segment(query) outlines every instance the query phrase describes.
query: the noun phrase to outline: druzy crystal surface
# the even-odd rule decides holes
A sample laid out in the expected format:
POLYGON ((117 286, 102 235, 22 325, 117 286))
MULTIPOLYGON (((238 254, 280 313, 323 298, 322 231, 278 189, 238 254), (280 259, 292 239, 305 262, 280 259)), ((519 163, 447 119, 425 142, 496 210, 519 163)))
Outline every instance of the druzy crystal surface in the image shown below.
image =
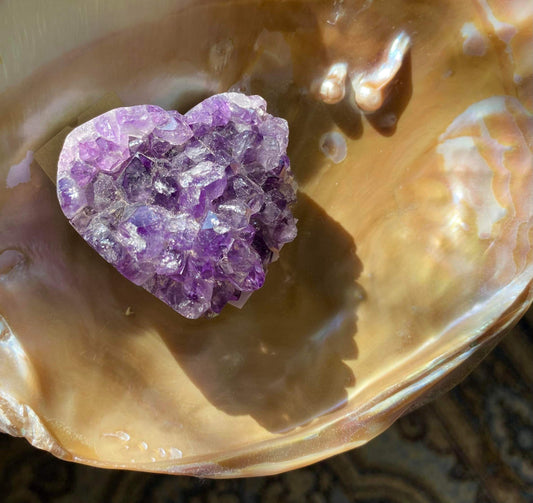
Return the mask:
POLYGON ((287 157, 288 129, 286 121, 268 114, 265 101, 260 96, 248 96, 238 93, 225 93, 210 97, 183 115, 150 104, 114 109, 76 128, 67 138, 60 156, 57 179, 57 193, 63 211, 79 234, 106 260, 132 282, 145 288, 187 318, 217 315, 227 302, 239 301, 244 292, 253 292, 263 285, 268 264, 274 260, 282 246, 296 237, 296 225, 290 208, 295 199, 295 185, 287 157))

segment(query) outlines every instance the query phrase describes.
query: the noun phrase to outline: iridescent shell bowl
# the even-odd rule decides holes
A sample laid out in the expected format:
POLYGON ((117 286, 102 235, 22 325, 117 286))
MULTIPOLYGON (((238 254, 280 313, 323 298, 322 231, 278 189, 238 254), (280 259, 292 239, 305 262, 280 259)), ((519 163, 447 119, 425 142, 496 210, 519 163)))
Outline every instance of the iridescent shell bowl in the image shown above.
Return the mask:
POLYGON ((264 475, 298 467, 361 445, 380 433, 401 415, 449 388, 465 376, 519 318, 531 303, 533 188, 532 154, 533 110, 533 4, 521 0, 373 1, 290 2, 172 1, 47 2, 6 0, 0 6, 0 120, 0 429, 68 460, 96 466, 217 477, 264 475), (229 305, 218 318, 192 321, 181 317, 151 295, 123 278, 74 232, 59 209, 54 186, 43 170, 43 146, 62 129, 74 125, 101 96, 112 92, 126 105, 149 103, 184 112, 209 95, 230 89, 264 96, 272 113, 288 119, 290 130, 289 158, 299 185, 297 208, 299 234, 270 268, 265 285, 240 309, 229 305))

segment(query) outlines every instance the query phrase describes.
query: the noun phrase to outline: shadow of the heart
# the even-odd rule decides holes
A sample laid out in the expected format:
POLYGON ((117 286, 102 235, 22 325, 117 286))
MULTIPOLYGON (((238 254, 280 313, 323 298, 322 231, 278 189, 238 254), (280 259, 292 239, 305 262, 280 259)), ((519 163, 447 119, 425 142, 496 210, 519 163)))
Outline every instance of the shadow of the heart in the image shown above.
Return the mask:
POLYGON ((353 239, 306 195, 300 194, 296 214, 299 219, 299 235, 296 241, 283 249, 279 261, 271 265, 264 287, 253 295, 241 312, 228 306, 217 319, 181 322, 180 329, 167 327, 161 334, 176 360, 194 383, 212 404, 229 414, 236 415, 248 414, 268 430, 278 432, 303 424, 344 404, 347 399, 346 388, 355 384, 354 374, 343 361, 358 357, 355 341, 357 305, 363 297, 362 288, 355 282, 363 267, 356 256, 353 239))

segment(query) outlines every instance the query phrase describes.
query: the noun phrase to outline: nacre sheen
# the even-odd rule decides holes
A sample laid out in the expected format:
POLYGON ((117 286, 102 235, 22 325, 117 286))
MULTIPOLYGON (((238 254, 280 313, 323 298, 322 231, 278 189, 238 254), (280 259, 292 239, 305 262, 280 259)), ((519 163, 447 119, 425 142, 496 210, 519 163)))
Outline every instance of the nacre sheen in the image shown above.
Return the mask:
MULTIPOLYGON (((533 3, 520 0, 276 1, 122 0, 73 2, 66 0, 4 0, 0 2, 0 19, 7 20, 0 36, 0 118, 0 431, 17 435, 63 459, 98 467, 211 477, 241 477, 280 473, 361 446, 389 427, 399 417, 454 386, 478 364, 528 308, 533 299, 533 3), (228 307, 214 319, 187 320, 141 287, 136 287, 81 240, 60 210, 47 168, 46 148, 59 132, 95 117, 94 102, 112 92, 125 104, 150 103, 184 112, 206 97, 231 88, 266 98, 269 112, 287 119, 290 131, 288 154, 298 186, 298 236, 269 267, 264 286, 253 294, 242 311, 228 307), (361 110, 355 100, 354 75, 363 76, 385 101, 375 113, 361 110), (410 47, 397 71, 391 44, 402 31, 410 37, 410 47), (464 26, 474 26, 486 42, 485 56, 473 55, 474 39, 465 46, 464 26), (345 98, 332 104, 342 93, 342 78, 330 71, 337 63, 346 64, 345 98), (379 81, 380 66, 389 72, 379 81)), ((526 351, 516 363, 533 360, 526 351)))
POLYGON ((184 115, 152 105, 143 105, 114 109, 91 120, 72 131, 65 142, 58 164, 57 193, 63 211, 79 234, 106 260, 128 279, 146 289, 187 318, 218 314, 228 301, 238 301, 243 293, 255 291, 263 285, 268 264, 276 258, 281 247, 296 237, 296 225, 290 209, 295 199, 295 185, 287 157, 288 129, 286 120, 267 114, 265 101, 259 96, 248 96, 238 93, 224 93, 208 98, 184 115))

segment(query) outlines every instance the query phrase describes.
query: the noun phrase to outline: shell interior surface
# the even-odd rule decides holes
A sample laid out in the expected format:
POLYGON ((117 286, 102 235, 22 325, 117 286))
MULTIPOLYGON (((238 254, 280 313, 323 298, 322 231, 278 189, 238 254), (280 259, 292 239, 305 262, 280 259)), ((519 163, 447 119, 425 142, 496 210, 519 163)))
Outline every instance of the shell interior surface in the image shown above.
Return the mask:
POLYGON ((141 1, 84 2, 83 11, 75 2, 1 1, 0 18, 9 21, 1 32, 0 105, 0 329, 0 428, 60 457, 92 465, 216 477, 259 475, 292 469, 357 446, 376 436, 407 410, 454 384, 480 360, 531 303, 533 190, 532 155, 533 70, 531 56, 533 4, 517 0, 269 2, 160 1, 157 6, 141 1), (36 161, 42 145, 64 128, 71 127, 102 94, 114 91, 127 106, 149 103, 184 113, 210 95, 231 90, 265 97, 270 113, 288 120, 290 134, 288 153, 300 191, 294 211, 299 235, 270 267, 264 286, 240 310, 229 306, 214 320, 186 320, 114 270, 71 229, 58 205, 53 185, 36 161))

